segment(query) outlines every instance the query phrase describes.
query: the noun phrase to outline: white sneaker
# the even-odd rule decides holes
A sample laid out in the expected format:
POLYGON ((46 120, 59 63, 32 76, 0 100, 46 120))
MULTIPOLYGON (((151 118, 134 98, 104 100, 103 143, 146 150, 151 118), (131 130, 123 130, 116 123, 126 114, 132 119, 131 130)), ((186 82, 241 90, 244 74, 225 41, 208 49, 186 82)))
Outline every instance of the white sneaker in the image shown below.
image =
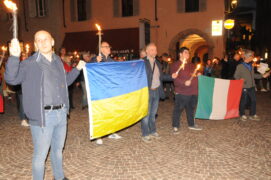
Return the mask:
POLYGON ((103 140, 100 138, 99 137, 96 141, 97 146, 98 145, 102 145, 103 144, 103 140))
POLYGON ((151 140, 150 136, 143 136, 142 139, 145 143, 150 143, 151 141, 151 140))
POLYGON ((251 120, 257 121, 261 121, 260 120, 259 116, 255 115, 251 116, 248 118, 251 120))
POLYGON ((22 120, 21 122, 21 126, 29 127, 29 122, 28 124, 27 120, 22 120))
POLYGON ((193 126, 189 126, 187 127, 191 130, 195 130, 199 131, 203 129, 204 128, 197 126, 199 125, 195 125, 193 126))
POLYGON ((114 133, 110 135, 107 137, 110 139, 121 139, 122 137, 116 133, 114 133))
POLYGON ((152 134, 149 136, 152 138, 160 139, 162 137, 156 132, 152 134))
POLYGON ((261 92, 267 92, 267 90, 263 88, 262 87, 261 92))
POLYGON ((179 129, 177 127, 173 127, 173 134, 179 134, 179 129))
POLYGON ((240 118, 240 120, 245 121, 248 119, 246 115, 242 115, 240 118))

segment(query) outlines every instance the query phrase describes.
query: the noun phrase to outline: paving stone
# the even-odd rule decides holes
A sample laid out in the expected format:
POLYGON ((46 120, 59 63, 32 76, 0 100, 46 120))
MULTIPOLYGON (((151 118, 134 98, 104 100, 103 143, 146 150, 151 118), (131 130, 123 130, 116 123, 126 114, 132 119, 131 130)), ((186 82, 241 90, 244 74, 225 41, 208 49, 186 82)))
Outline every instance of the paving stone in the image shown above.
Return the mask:
MULTIPOLYGON (((173 100, 161 101, 159 106, 157 122, 157 131, 161 135, 162 139, 153 139, 151 143, 147 144, 141 140, 140 122, 118 133, 124 138, 118 140, 103 138, 105 144, 101 145, 96 145, 95 141, 89 141, 88 118, 88 114, 87 110, 81 110, 80 106, 81 98, 81 90, 75 89, 74 101, 76 109, 72 110, 68 124, 68 130, 65 148, 63 152, 65 173, 68 178, 74 180, 139 180, 143 179, 150 180, 195 180, 199 179, 214 180, 236 179, 241 180, 255 180, 253 179, 266 180, 271 179, 271 130, 271 101, 269 93, 257 93, 257 113, 262 119, 260 122, 252 121, 241 122, 238 118, 234 119, 218 121, 196 120, 197 124, 205 128, 201 131, 192 131, 188 129, 186 119, 185 113, 182 114, 180 133, 176 135, 172 134, 171 119, 173 107, 173 100)), ((0 114, 0 180, 31 179, 31 163, 33 148, 30 130, 21 126, 16 109, 16 105, 14 101, 6 101, 5 106, 6 114, 0 114)), ((49 157, 46 163, 45 180, 51 180, 53 176, 49 157)))

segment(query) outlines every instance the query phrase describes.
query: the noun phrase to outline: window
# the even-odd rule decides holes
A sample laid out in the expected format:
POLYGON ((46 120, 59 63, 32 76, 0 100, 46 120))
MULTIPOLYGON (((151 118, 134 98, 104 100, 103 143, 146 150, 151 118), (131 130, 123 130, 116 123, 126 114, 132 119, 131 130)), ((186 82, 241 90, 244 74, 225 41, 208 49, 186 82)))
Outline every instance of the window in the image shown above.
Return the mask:
POLYGON ((70 6, 71 20, 74 21, 84 21, 90 19, 91 13, 91 0, 70 0, 70 6))
POLYGON ((87 20, 86 5, 86 0, 77 0, 77 7, 78 17, 78 21, 82 21, 87 20))
POLYGON ((121 17, 138 16, 139 14, 139 0, 113 0, 113 16, 116 17, 121 17))
POLYGON ((133 16, 133 0, 122 0, 122 17, 133 16))
POLYGON ((36 4, 37 14, 38 17, 42 17, 46 16, 46 4, 45 0, 36 0, 36 4))
POLYGON ((199 0, 185 0, 185 12, 198 12, 199 10, 199 0))
POLYGON ((145 43, 146 45, 150 43, 150 23, 149 22, 145 22, 144 24, 145 32, 145 43))

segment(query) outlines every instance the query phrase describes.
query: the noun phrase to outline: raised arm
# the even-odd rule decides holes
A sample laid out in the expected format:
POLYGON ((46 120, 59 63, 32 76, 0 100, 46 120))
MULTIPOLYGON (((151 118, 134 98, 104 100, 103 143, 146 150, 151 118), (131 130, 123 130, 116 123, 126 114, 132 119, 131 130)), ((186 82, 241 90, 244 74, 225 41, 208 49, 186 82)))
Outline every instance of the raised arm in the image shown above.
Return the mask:
POLYGON ((10 53, 10 57, 9 57, 6 65, 5 78, 6 82, 9 84, 14 85, 21 84, 25 75, 25 63, 20 63, 19 56, 20 58, 21 51, 19 43, 20 42, 16 39, 12 39, 11 44, 9 48, 10 53))

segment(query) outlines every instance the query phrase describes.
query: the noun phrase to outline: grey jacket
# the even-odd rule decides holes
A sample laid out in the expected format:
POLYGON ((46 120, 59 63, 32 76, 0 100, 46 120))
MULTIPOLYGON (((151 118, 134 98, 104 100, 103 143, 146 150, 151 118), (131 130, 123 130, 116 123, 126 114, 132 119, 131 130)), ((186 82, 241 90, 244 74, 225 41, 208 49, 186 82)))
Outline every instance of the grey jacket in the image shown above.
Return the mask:
MULTIPOLYGON (((25 113, 28 118, 31 125, 39 126, 43 127, 46 126, 45 118, 44 105, 44 99, 43 101, 44 94, 43 77, 43 73, 40 67, 37 63, 42 55, 38 52, 31 56, 27 59, 21 62, 18 57, 10 56, 7 63, 6 68, 5 75, 5 79, 8 84, 14 85, 21 84, 22 88, 23 98, 23 105, 25 113)), ((57 67, 63 75, 60 77, 61 81, 64 81, 66 85, 66 88, 63 88, 62 93, 66 96, 64 105, 69 109, 69 105, 67 85, 70 85, 76 78, 79 75, 80 71, 75 68, 70 72, 66 74, 61 59, 57 55, 53 54, 53 55, 57 62, 57 67)))
MULTIPOLYGON (((163 73, 162 71, 160 62, 157 60, 155 60, 155 62, 157 65, 159 70, 160 76, 160 86, 158 88, 159 94, 159 98, 164 99, 165 97, 165 95, 163 87, 163 81, 172 81, 172 80, 171 76, 163 73)), ((147 58, 146 56, 145 58, 143 58, 145 65, 146 72, 148 84, 148 85, 149 90, 151 88, 152 80, 152 75, 153 77, 151 65, 148 59, 147 58)))
POLYGON ((251 71, 247 68, 246 68, 244 64, 239 64, 236 69, 235 73, 234 74, 234 78, 237 79, 244 79, 243 89, 244 88, 250 88, 255 87, 254 72, 253 67, 251 71))

